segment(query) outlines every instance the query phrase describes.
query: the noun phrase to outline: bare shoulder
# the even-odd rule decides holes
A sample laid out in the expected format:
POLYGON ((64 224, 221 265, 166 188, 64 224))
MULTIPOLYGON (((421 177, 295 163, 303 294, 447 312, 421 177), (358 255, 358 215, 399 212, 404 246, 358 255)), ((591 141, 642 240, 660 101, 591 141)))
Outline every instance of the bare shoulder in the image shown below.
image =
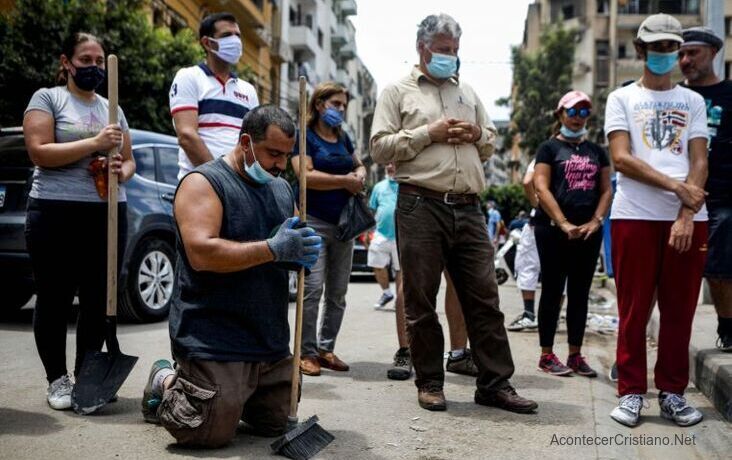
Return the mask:
POLYGON ((195 211, 208 208, 212 206, 221 208, 221 203, 211 184, 203 174, 193 172, 184 177, 179 186, 175 196, 174 205, 176 215, 189 211, 195 211))

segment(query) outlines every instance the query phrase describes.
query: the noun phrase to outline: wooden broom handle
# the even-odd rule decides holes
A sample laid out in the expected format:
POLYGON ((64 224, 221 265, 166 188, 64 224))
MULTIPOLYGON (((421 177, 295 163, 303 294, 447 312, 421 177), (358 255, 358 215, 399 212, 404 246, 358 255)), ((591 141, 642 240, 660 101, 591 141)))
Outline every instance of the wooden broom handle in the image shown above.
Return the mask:
MULTIPOLYGON (((290 409, 290 418, 297 418, 298 401, 300 378, 300 366, 302 334, 305 268, 300 268, 298 275, 294 342, 290 409)), ((307 96, 306 78, 301 76, 299 80, 299 170, 298 174, 299 182, 299 214, 301 222, 306 223, 306 154, 307 144, 306 140, 307 96)))
MULTIPOLYGON (((107 307, 106 312, 107 316, 117 316, 117 284, 118 206, 118 175, 112 173, 110 165, 113 156, 119 151, 119 147, 114 147, 108 151, 108 191, 107 224, 107 307)), ((107 63, 109 124, 118 124, 118 63, 116 55, 108 55, 107 63)))

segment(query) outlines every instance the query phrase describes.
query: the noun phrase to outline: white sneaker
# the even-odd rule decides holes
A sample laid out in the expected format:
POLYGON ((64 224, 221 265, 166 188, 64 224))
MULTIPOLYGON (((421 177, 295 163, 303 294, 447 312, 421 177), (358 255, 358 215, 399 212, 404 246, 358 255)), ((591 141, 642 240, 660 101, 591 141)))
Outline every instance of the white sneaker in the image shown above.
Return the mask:
POLYGON ((525 329, 534 329, 538 328, 538 324, 536 320, 529 317, 522 313, 509 324, 506 328, 509 331, 521 331, 525 329))
POLYGON ((678 426, 690 426, 700 422, 703 418, 702 413, 695 408, 687 404, 686 400, 682 395, 673 393, 661 392, 659 395, 660 414, 663 418, 674 421, 678 426))
POLYGON ((71 408, 71 396, 73 388, 73 384, 68 375, 63 375, 50 384, 47 391, 47 399, 49 406, 56 410, 66 410, 71 408))
POLYGON ((636 426, 639 420, 641 410, 644 406, 644 398, 638 394, 628 394, 620 398, 618 407, 613 410, 610 415, 614 420, 624 425, 631 427, 636 426))

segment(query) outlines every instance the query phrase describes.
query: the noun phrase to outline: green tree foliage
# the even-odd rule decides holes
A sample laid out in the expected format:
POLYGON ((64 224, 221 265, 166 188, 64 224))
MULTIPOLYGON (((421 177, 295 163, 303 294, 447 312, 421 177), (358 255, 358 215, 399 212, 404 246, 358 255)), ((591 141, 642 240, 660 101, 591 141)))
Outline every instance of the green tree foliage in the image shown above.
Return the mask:
POLYGON ((531 208, 531 205, 525 196, 523 186, 519 184, 509 184, 511 185, 497 186, 493 185, 486 189, 480 194, 481 202, 485 203, 489 200, 495 201, 497 207, 501 213, 504 221, 508 224, 517 215, 519 211, 523 210, 528 212, 531 208))
MULTIPOLYGON (((69 35, 77 31, 89 32, 102 38, 108 54, 116 54, 119 59, 120 104, 124 110, 131 127, 169 133, 173 132, 168 103, 168 89, 177 70, 201 60, 203 53, 192 30, 185 29, 173 36, 167 28, 153 28, 145 10, 148 0, 17 0, 15 9, 5 16, 0 15, 0 119, 0 126, 21 125, 24 110, 32 94, 39 88, 53 86, 58 69, 62 42, 69 35)), ((106 84, 98 90, 102 94, 106 93, 106 84)))
POLYGON ((571 89, 572 71, 576 32, 562 28, 561 25, 550 25, 542 32, 540 40, 541 45, 536 52, 528 53, 522 50, 520 46, 512 47, 512 57, 514 94, 512 99, 504 98, 497 100, 498 104, 511 105, 511 129, 506 133, 505 144, 509 149, 512 144, 513 137, 516 133, 520 134, 520 147, 533 155, 540 144, 550 137, 555 120, 553 112, 561 96, 571 89))

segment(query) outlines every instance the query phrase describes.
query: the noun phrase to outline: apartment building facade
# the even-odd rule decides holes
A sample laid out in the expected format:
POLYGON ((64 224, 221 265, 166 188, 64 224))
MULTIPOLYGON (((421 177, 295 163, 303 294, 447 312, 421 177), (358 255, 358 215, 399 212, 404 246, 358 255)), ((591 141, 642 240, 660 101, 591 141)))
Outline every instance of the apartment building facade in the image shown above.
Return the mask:
POLYGON ((282 41, 289 45, 292 54, 281 65, 281 105, 293 113, 297 111, 298 91, 298 77, 303 76, 308 80, 308 93, 321 82, 334 81, 343 85, 348 90, 350 99, 344 129, 353 140, 356 152, 364 161, 371 161, 368 152, 368 141, 377 95, 374 79, 362 61, 358 58, 355 39, 355 27, 349 18, 357 14, 357 3, 353 0, 281 0, 282 41))

